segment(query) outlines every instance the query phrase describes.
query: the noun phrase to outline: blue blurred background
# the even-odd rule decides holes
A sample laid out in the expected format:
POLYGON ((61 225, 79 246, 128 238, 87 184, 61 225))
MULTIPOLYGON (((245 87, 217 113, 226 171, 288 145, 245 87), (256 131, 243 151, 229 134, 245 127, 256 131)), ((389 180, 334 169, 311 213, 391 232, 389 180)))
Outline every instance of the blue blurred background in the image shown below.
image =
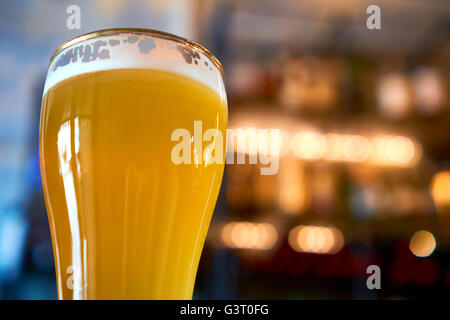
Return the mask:
POLYGON ((156 29, 174 33, 204 44, 222 61, 226 73, 231 127, 245 127, 249 136, 255 128, 273 127, 285 130, 280 171, 276 176, 259 176, 257 166, 227 166, 223 185, 199 269, 194 298, 396 298, 441 297, 450 293, 450 112, 449 108, 450 48, 450 3, 445 0, 424 1, 294 0, 271 1, 197 0, 174 0, 16 1, 0 0, 0 299, 56 299, 56 288, 52 249, 39 172, 38 137, 40 106, 48 61, 54 50, 67 40, 94 30, 117 27, 135 27, 156 29), (372 291, 365 286, 366 266, 380 264, 383 278, 382 290, 372 291), (373 3, 381 5, 382 29, 368 31, 366 7, 373 3), (66 27, 67 7, 74 4, 81 8, 81 30, 70 30, 66 27), (332 240, 324 240, 332 231, 332 240))

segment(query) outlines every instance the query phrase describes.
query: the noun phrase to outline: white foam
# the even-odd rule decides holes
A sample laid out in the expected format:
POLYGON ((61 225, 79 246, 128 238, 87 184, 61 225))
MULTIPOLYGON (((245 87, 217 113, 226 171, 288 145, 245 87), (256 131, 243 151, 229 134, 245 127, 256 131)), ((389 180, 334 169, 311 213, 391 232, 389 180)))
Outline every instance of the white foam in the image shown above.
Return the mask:
POLYGON ((176 73, 190 78, 207 86, 216 92, 226 104, 226 95, 222 76, 209 58, 200 52, 194 57, 189 55, 189 51, 185 52, 189 56, 185 57, 178 47, 190 49, 183 44, 145 34, 124 33, 117 35, 100 37, 87 40, 64 49, 55 57, 49 67, 43 94, 56 84, 68 78, 87 73, 106 70, 131 68, 160 70, 176 73), (83 61, 83 54, 94 60, 91 61, 83 61), (191 63, 185 60, 191 58, 191 63))

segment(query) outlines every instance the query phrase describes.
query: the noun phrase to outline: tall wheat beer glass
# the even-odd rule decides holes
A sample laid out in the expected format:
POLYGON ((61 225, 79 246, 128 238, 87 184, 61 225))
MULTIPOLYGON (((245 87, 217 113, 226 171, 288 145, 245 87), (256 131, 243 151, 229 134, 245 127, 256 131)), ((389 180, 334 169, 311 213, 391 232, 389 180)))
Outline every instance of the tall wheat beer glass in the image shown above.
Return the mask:
POLYGON ((226 138, 227 107, 222 68, 216 58, 205 48, 177 36, 145 29, 113 29, 94 32, 71 40, 59 48, 51 59, 43 96, 40 129, 40 158, 44 192, 52 237, 59 299, 191 299, 199 260, 221 183, 225 156, 225 142, 214 136, 206 143, 202 143, 202 132, 212 128, 226 138), (186 162, 174 161, 175 148, 182 135, 173 134, 178 129, 183 129, 191 134, 185 142, 190 148, 189 154, 180 154, 186 162), (220 155, 222 161, 210 161, 198 155, 220 155))

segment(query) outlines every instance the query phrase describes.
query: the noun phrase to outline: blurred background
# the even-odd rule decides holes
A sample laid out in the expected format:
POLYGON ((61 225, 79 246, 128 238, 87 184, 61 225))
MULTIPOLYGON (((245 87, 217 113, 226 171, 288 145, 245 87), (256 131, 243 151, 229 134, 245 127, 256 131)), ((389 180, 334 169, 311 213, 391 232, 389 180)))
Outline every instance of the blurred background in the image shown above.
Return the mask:
POLYGON ((180 0, 14 1, 0 0, 0 299, 56 299, 56 288, 51 241, 41 186, 38 153, 38 132, 40 105, 49 57, 60 44, 83 33, 111 27, 137 27, 157 29, 187 37, 208 47, 221 61, 225 69, 229 106, 230 128, 243 128, 247 139, 258 139, 257 128, 281 128, 279 173, 271 176, 261 176, 258 165, 227 165, 221 192, 200 263, 194 298, 209 299, 309 299, 326 298, 349 299, 400 299, 448 296, 450 291, 450 3, 446 0, 393 0, 389 1, 329 0, 180 0), (68 30, 66 8, 73 3, 81 7, 81 30, 68 30), (377 3, 381 9, 381 30, 368 30, 366 7, 377 3), (367 290, 367 267, 373 263, 381 268, 381 290, 367 290))

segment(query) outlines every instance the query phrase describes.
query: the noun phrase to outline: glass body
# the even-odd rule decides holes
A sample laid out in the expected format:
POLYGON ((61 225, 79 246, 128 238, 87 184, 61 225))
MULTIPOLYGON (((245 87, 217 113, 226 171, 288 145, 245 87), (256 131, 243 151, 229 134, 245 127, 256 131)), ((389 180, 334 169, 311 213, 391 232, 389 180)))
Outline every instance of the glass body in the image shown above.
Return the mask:
MULTIPOLYGON (((202 121, 203 130, 214 128, 226 137, 227 109, 220 67, 211 60, 215 58, 174 36, 151 31, 117 30, 97 33, 88 39, 84 39, 61 50, 51 62, 42 104, 40 131, 40 150, 41 172, 54 252, 59 299, 191 299, 199 260, 221 183, 224 161, 213 163, 195 161, 195 156, 203 153, 194 142, 194 121, 202 121), (179 142, 172 140, 173 131, 180 128, 188 130, 193 137, 189 141, 192 163, 175 164, 172 158, 173 147, 179 142), (82 62, 87 46, 91 46, 91 59, 95 53, 95 44, 100 42, 107 45, 97 50, 97 58, 82 62), (140 50, 139 44, 146 42, 152 47, 150 51, 140 50)), ((220 148, 225 158, 225 143, 214 146, 220 148)))

